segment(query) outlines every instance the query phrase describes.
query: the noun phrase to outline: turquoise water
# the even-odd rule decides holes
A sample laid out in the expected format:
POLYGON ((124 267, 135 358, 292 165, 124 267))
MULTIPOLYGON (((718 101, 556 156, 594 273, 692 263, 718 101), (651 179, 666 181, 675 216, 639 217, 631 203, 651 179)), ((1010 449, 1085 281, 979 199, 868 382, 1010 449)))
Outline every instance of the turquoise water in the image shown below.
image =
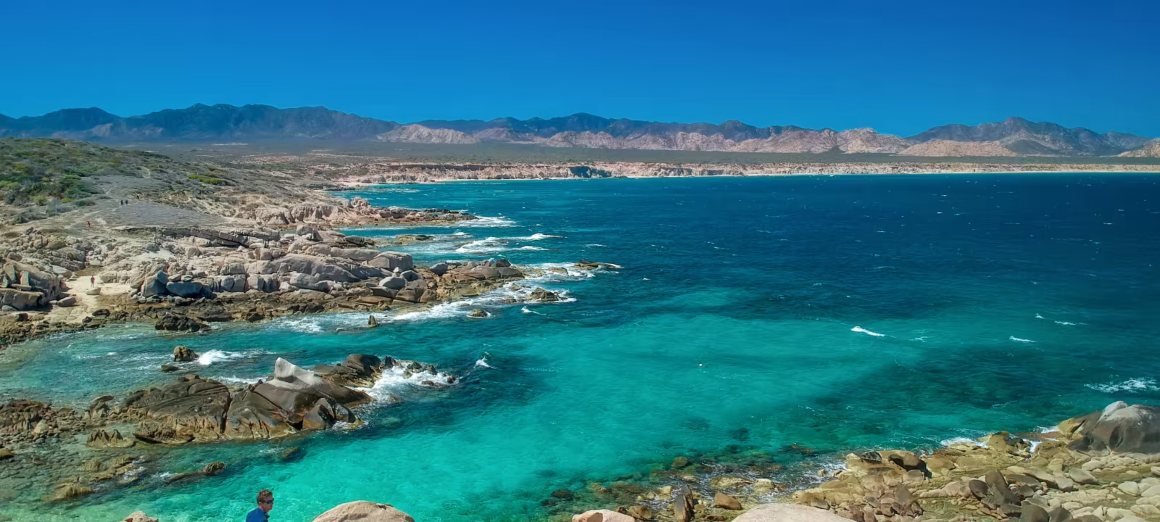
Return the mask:
POLYGON ((355 193, 379 205, 459 208, 488 217, 481 226, 350 231, 378 238, 403 233, 433 233, 435 241, 405 247, 420 263, 505 256, 517 265, 553 266, 582 259, 614 263, 621 268, 556 275, 528 284, 566 292, 566 303, 506 304, 502 297, 522 295, 518 287, 418 313, 398 314, 377 329, 364 329, 366 314, 297 317, 255 325, 231 325, 207 335, 166 336, 140 326, 116 327, 19 345, 0 354, 0 398, 23 396, 83 405, 100 393, 120 392, 171 379, 155 370, 177 343, 208 354, 197 368, 201 375, 243 381, 264 377, 279 355, 301 365, 338 361, 349 353, 371 353, 427 361, 465 377, 460 386, 436 392, 397 386, 408 402, 365 408, 366 426, 267 443, 227 443, 160 451, 147 449, 146 478, 128 489, 104 492, 79 503, 47 506, 36 500, 45 490, 21 491, 4 510, 20 520, 114 519, 138 508, 173 521, 241 519, 260 486, 275 489, 277 520, 303 520, 353 498, 389 502, 423 521, 538 520, 550 514, 540 503, 556 488, 583 490, 588 482, 644 475, 676 456, 762 449, 792 470, 818 467, 855 448, 936 446, 948 439, 999 430, 1031 430, 1117 400, 1157 402, 1159 298, 1160 176, 1108 175, 871 176, 488 182, 379 187, 355 193), (161 474, 193 470, 214 459, 228 463, 224 476, 164 486, 161 474), (303 459, 283 464, 273 454, 292 445, 304 448, 303 459), (464 317, 477 306, 494 314, 484 321, 464 317), (795 443, 818 452, 808 458, 786 448, 795 443))

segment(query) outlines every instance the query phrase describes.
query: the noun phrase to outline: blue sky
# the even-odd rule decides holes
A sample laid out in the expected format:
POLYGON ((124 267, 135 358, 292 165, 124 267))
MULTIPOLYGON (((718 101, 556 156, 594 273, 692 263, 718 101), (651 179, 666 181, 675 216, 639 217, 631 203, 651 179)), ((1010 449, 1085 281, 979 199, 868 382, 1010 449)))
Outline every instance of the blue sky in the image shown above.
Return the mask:
POLYGON ((278 106, 323 106, 372 117, 395 120, 554 116, 583 112, 615 117, 681 122, 738 120, 757 125, 792 124, 817 128, 869 127, 907 135, 950 121, 971 124, 1013 116, 1160 137, 1160 1, 978 1, 962 2, 869 0, 812 2, 554 1, 533 2, 467 1, 268 2, 248 1, 70 1, 5 0, 0 7, 4 43, 0 61, 0 113, 12 116, 36 115, 61 108, 97 106, 127 116, 199 103, 260 103, 278 106))

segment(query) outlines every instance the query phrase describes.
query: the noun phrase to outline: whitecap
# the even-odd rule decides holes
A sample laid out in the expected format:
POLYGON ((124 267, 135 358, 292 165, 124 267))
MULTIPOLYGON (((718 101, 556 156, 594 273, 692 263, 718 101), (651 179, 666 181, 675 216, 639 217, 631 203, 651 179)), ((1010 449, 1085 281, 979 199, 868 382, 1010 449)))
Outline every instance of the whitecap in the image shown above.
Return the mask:
POLYGON ((474 363, 474 368, 479 368, 494 369, 487 361, 487 357, 483 356, 474 363))
POLYGON ((1035 343, 1036 341, 1028 339, 1016 337, 1014 336, 1009 336, 1009 340, 1016 342, 1025 343, 1035 343))
POLYGON ((517 250, 524 251, 545 251, 546 249, 541 247, 533 246, 527 245, 529 246, 523 246, 518 248, 517 250))
POLYGON ((1068 326, 1074 326, 1078 323, 1073 322, 1056 320, 1054 323, 1059 325, 1068 326))
POLYGON ((1115 382, 1100 384, 1088 384, 1084 387, 1106 393, 1121 393, 1119 392, 1134 393, 1152 391, 1160 391, 1156 379, 1144 377, 1145 378, 1134 378, 1119 382, 1115 382))
POLYGON ((246 356, 246 354, 235 352, 228 352, 214 349, 216 350, 210 350, 199 355, 197 359, 197 363, 202 366, 208 366, 216 362, 240 358, 246 356))
POLYGON ((506 239, 521 241, 537 241, 546 239, 557 238, 561 238, 562 236, 539 233, 535 233, 529 236, 519 237, 512 237, 506 239))
POLYGON ((259 380, 263 380, 263 377, 246 378, 242 378, 234 376, 219 376, 212 379, 226 383, 245 385, 256 384, 259 380))
POLYGON ((850 330, 851 332, 862 333, 875 337, 883 337, 886 335, 879 333, 875 332, 865 329, 860 326, 855 326, 850 330))
POLYGON ((317 317, 311 317, 281 319, 277 324, 291 330, 306 333, 319 333, 323 332, 323 328, 319 322, 317 317))
POLYGON ((485 216, 478 216, 477 219, 460 221, 455 224, 456 226, 469 228, 500 227, 512 227, 516 225, 515 221, 501 216, 497 217, 485 216))
POLYGON ((1045 319, 1041 314, 1037 313, 1035 315, 1036 320, 1037 319, 1045 319))
POLYGON ((606 247, 606 245, 597 243, 589 243, 584 245, 586 246, 584 247, 595 248, 602 248, 606 247))
POLYGON ((430 387, 445 387, 455 385, 457 380, 454 376, 435 370, 430 366, 424 365, 421 371, 415 372, 409 372, 406 367, 414 361, 397 360, 395 365, 389 368, 385 368, 372 386, 368 388, 358 388, 381 402, 394 402, 398 399, 392 391, 411 386, 430 387))
POLYGON ((458 253, 481 254, 500 252, 508 249, 506 244, 502 239, 495 237, 488 237, 483 239, 472 241, 461 246, 454 251, 458 253))
POLYGON ((964 437, 954 437, 940 441, 940 446, 947 447, 958 444, 965 444, 983 448, 987 448, 987 444, 975 439, 964 437))

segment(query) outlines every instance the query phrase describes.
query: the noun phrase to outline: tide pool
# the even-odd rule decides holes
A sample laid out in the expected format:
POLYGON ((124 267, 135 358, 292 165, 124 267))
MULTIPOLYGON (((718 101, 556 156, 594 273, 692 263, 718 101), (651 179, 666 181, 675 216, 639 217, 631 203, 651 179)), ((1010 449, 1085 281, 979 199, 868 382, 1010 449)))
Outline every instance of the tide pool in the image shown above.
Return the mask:
POLYGON ((560 515, 541 503, 556 489, 585 490, 590 482, 641 479, 679 455, 762 452, 787 467, 772 479, 797 485, 850 450, 895 447, 932 448, 953 437, 976 437, 995 430, 1032 430, 1116 401, 1158 401, 1159 339, 1160 177, 1149 175, 866 176, 481 182, 376 187, 352 193, 379 205, 464 209, 487 219, 441 228, 347 230, 378 239, 419 232, 434 239, 384 248, 412 253, 420 264, 505 257, 518 266, 567 269, 463 302, 385 315, 379 328, 366 329, 366 313, 292 317, 253 325, 226 325, 206 335, 163 335, 146 326, 128 325, 34 341, 0 352, 0 399, 24 397, 83 407, 98 394, 120 394, 173 379, 156 369, 180 343, 201 353, 197 374, 243 384, 266 376, 279 356, 303 366, 339 361, 352 352, 426 361, 463 378, 461 385, 438 391, 395 385, 403 404, 375 404, 359 411, 367 425, 265 443, 221 443, 171 449, 133 448, 146 459, 142 480, 124 489, 109 488, 77 503, 43 504, 47 485, 0 474, 4 514, 16 520, 114 520, 138 509, 171 521, 242 519, 259 487, 275 490, 274 520, 307 520, 334 505, 359 498, 392 504, 422 521, 543 520, 560 515), (191 471, 213 460, 227 463, 225 474, 193 482, 165 483, 166 474, 191 471), (520 299, 536 286, 563 293, 561 303, 528 303, 520 299), (277 456, 290 447, 302 447, 302 458, 285 463, 277 456), (609 269, 577 269, 578 260, 614 263, 609 269), (474 307, 491 312, 487 320, 466 317, 474 307))

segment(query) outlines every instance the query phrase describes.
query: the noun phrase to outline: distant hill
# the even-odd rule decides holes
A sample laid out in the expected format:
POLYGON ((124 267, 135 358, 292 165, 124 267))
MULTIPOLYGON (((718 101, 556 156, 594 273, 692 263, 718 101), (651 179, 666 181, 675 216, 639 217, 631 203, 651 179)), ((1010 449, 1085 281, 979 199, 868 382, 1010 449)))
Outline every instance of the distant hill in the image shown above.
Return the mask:
POLYGON ((981 148, 999 148, 1009 150, 1013 155, 1036 156, 1110 156, 1143 146, 1149 139, 1115 132, 1099 134, 1085 128, 1068 128, 1052 123, 1041 123, 1013 117, 1001 122, 969 126, 953 124, 933 128, 910 138, 919 145, 934 141, 955 142, 981 148))
POLYGON ((406 143, 468 144, 479 143, 515 143, 557 147, 658 150, 800 153, 876 153, 912 156, 1130 156, 1150 142, 1148 138, 1113 132, 1101 134, 1082 128, 1069 128, 1046 122, 1033 122, 1020 118, 972 126, 957 124, 936 127, 908 138, 876 132, 872 129, 818 130, 792 126, 757 127, 733 120, 719 124, 699 123, 671 123, 609 118, 583 113, 553 118, 474 120, 435 120, 404 124, 352 115, 320 107, 282 109, 264 105, 196 105, 183 109, 170 109, 139 116, 119 117, 97 108, 66 109, 35 117, 11 118, 0 114, 0 136, 69 138, 86 140, 145 141, 268 140, 299 139, 370 140, 406 143))

